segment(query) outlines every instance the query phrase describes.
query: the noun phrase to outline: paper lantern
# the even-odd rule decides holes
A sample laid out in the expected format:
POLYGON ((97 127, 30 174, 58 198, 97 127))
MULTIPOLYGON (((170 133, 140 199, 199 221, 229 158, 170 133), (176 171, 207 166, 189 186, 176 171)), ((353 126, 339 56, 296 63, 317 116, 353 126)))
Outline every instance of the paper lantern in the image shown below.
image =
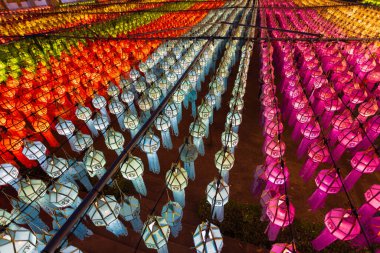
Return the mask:
POLYGON ((178 123, 177 117, 178 113, 178 109, 176 103, 170 102, 166 105, 166 106, 164 110, 165 115, 170 118, 170 125, 172 128, 175 136, 179 136, 178 123))
POLYGON ((144 181, 142 177, 144 170, 144 165, 141 159, 135 156, 129 155, 128 154, 128 159, 120 166, 120 170, 124 178, 128 179, 126 180, 131 180, 133 184, 136 191, 140 194, 146 197, 147 191, 144 181))
POLYGON ((205 136, 206 130, 206 126, 201 121, 197 120, 197 121, 191 123, 189 128, 190 134, 193 138, 193 142, 195 146, 196 146, 199 153, 199 154, 203 156, 205 153, 204 148, 203 137, 205 136))
POLYGON ((12 227, 5 229, 4 233, 1 235, 0 242, 0 248, 1 252, 17 253, 20 252, 30 253, 35 251, 37 246, 37 239, 35 235, 30 231, 24 228, 14 225, 12 227))
POLYGON ((226 182, 225 183, 223 179, 214 179, 213 181, 209 183, 206 190, 207 198, 207 202, 211 205, 212 217, 217 219, 218 221, 222 222, 224 218, 224 205, 228 202, 229 198, 229 187, 226 182))
POLYGON ((329 170, 322 170, 320 171, 315 179, 315 181, 317 188, 308 200, 309 205, 310 205, 312 210, 315 210, 321 207, 323 207, 328 194, 337 194, 340 190, 342 186, 342 182, 341 182, 339 177, 334 168, 329 170))
POLYGON ((359 235, 361 230, 359 223, 356 218, 352 213, 351 210, 346 210, 342 208, 334 208, 327 213, 325 217, 324 222, 326 227, 317 238, 312 241, 312 245, 314 249, 318 251, 322 250, 338 239, 346 241, 354 238, 359 235))
POLYGON ((96 114, 93 121, 94 126, 96 130, 102 133, 105 138, 106 136, 106 132, 108 127, 110 123, 109 119, 105 116, 101 114, 97 113, 96 114))
POLYGON ((370 148, 369 150, 356 152, 354 156, 352 157, 351 162, 350 162, 353 169, 349 173, 344 180, 344 184, 347 190, 348 190, 352 189, 355 184, 363 174, 370 174, 374 172, 378 167, 380 163, 379 157, 377 155, 374 149, 370 148))
POLYGON ((124 196, 123 200, 121 204, 120 217, 121 215, 125 221, 131 222, 134 231, 136 232, 141 233, 143 226, 143 224, 140 218, 140 206, 139 202, 135 197, 131 196, 124 196))
POLYGON ((117 236, 127 236, 128 232, 124 225, 118 220, 118 218, 120 211, 120 204, 117 202, 115 197, 111 195, 105 195, 97 199, 91 206, 87 214, 93 222, 95 226, 105 226, 107 230, 111 232, 117 236))
POLYGON ((122 131, 123 131, 126 129, 124 123, 124 116, 125 108, 123 104, 117 98, 113 97, 110 102, 109 105, 109 110, 111 114, 114 114, 117 118, 119 125, 122 131))
POLYGON ((19 175, 19 171, 16 167, 11 164, 7 163, 3 163, 5 164, 0 164, 0 186, 10 185, 12 187, 17 191, 19 190, 19 181, 18 179, 19 175))
POLYGON ((170 201, 164 205, 161 212, 161 216, 165 219, 170 227, 171 234, 175 237, 178 237, 179 233, 182 229, 182 225, 181 222, 183 215, 183 210, 182 206, 178 203, 176 202, 170 201))
POLYGON ((37 160, 42 168, 46 166, 46 152, 47 150, 45 146, 40 141, 36 141, 32 142, 32 141, 25 140, 24 143, 24 147, 22 151, 23 154, 30 160, 37 160))
POLYGON ((122 93, 121 96, 121 100, 125 103, 127 104, 129 111, 133 114, 137 115, 137 111, 135 106, 134 103, 134 95, 132 91, 125 88, 124 88, 122 93))
POLYGON ((152 216, 148 218, 148 219, 144 224, 142 235, 143 238, 146 246, 151 249, 156 249, 158 253, 168 253, 167 244, 169 238, 170 232, 170 228, 167 222, 163 217, 157 216, 152 216))
POLYGON ((209 253, 218 253, 222 252, 223 244, 223 240, 222 235, 218 227, 215 225, 211 223, 207 222, 204 222, 197 226, 196 230, 193 235, 193 239, 195 248, 197 252, 198 253, 208 252, 209 253))
POLYGON ((266 212, 268 217, 270 221, 268 229, 268 237, 270 241, 276 240, 278 234, 281 228, 287 226, 293 222, 295 213, 295 209, 293 205, 289 201, 289 207, 287 206, 286 201, 286 197, 287 196, 283 195, 272 199, 268 204, 267 210, 266 212))
POLYGON ((214 162, 216 167, 226 183, 228 183, 229 179, 229 172, 232 168, 234 164, 235 160, 235 159, 234 155, 227 150, 227 148, 223 149, 222 149, 217 152, 214 157, 214 162))
POLYGON ((154 173, 158 174, 160 171, 160 167, 159 160, 157 154, 157 152, 160 146, 160 141, 158 137, 149 131, 148 133, 143 136, 140 142, 140 146, 141 150, 145 152, 147 154, 149 166, 149 170, 154 173))
POLYGON ((75 140, 73 143, 73 145, 74 151, 79 152, 83 151, 93 145, 93 140, 91 136, 86 134, 84 134, 80 131, 78 130, 75 136, 75 140))
POLYGON ((51 203, 58 208, 62 208, 70 206, 74 208, 75 208, 80 204, 81 200, 78 196, 79 191, 78 186, 71 182, 70 182, 65 181, 60 179, 56 181, 49 187, 48 191, 49 201, 51 203))
POLYGON ((194 180, 195 178, 195 168, 194 161, 197 159, 198 155, 198 151, 196 146, 191 142, 191 138, 186 138, 186 140, 184 144, 180 146, 179 150, 180 154, 180 158, 184 165, 184 167, 188 175, 189 179, 194 180))
POLYGON ((136 115, 128 112, 125 116, 124 119, 124 127, 125 125, 126 129, 129 129, 130 133, 132 138, 136 135, 140 128, 140 124, 139 119, 136 115))
POLYGON ((105 138, 105 143, 108 149, 109 148, 110 150, 114 150, 118 156, 121 154, 124 149, 123 146, 125 141, 124 137, 121 133, 116 131, 111 127, 106 131, 105 138))
POLYGON ((164 148, 171 149, 173 148, 173 146, 170 135, 170 128, 171 122, 169 117, 161 114, 156 119, 154 123, 156 128, 161 132, 161 136, 163 145, 164 148))
POLYGON ((76 117, 81 120, 84 121, 93 136, 98 136, 98 131, 95 129, 93 121, 91 118, 92 114, 91 109, 80 104, 79 103, 75 112, 76 117))
POLYGON ((188 183, 188 175, 185 169, 179 166, 181 165, 177 164, 172 164, 172 165, 171 169, 167 171, 165 178, 165 181, 168 188, 172 191, 174 198, 175 202, 179 203, 183 208, 185 205, 185 188, 187 187, 188 183))
POLYGON ((99 110, 100 110, 101 114, 108 119, 109 122, 110 120, 110 118, 106 109, 107 102, 105 98, 102 96, 95 94, 92 100, 92 103, 95 108, 99 110))
POLYGON ((53 153, 53 156, 48 158, 46 161, 46 167, 43 167, 43 170, 52 178, 57 178, 61 176, 69 167, 68 161, 65 159, 56 157, 53 153))

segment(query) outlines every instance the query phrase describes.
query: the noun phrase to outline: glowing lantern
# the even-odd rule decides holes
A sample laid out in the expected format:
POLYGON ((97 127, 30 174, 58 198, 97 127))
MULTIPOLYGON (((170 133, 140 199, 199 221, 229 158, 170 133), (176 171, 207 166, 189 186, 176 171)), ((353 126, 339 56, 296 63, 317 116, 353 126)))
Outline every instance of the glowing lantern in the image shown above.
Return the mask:
POLYGON ((156 86, 151 86, 148 91, 148 95, 151 99, 153 103, 153 109, 155 110, 159 106, 161 95, 162 93, 160 88, 156 86))
POLYGON ((158 137, 151 132, 149 132, 141 138, 140 145, 141 150, 145 152, 147 154, 149 166, 149 170, 154 173, 158 174, 160 171, 160 166, 157 154, 157 152, 160 146, 160 141, 158 137))
POLYGON ((108 148, 115 151, 117 155, 120 155, 122 152, 124 148, 123 147, 125 141, 124 137, 120 132, 114 131, 112 127, 109 129, 108 129, 105 135, 105 143, 107 147, 108 148))
POLYGON ((310 145, 308 153, 308 158, 301 169, 300 174, 304 181, 308 181, 313 175, 320 163, 326 162, 329 158, 329 152, 328 148, 325 144, 324 141, 320 141, 314 143, 310 145))
POLYGON ((58 134, 66 136, 70 144, 71 149, 75 152, 74 143, 76 140, 75 136, 73 136, 73 134, 75 130, 75 126, 72 122, 72 121, 67 120, 63 120, 63 119, 59 117, 58 120, 58 122, 55 127, 58 133, 58 134))
POLYGON ((312 210, 315 210, 323 206, 326 198, 327 198, 328 194, 337 194, 340 190, 342 186, 342 184, 338 175, 335 170, 336 169, 331 169, 329 170, 322 170, 320 171, 315 179, 315 182, 318 188, 317 189, 308 200, 309 205, 310 205, 312 210))
POLYGON ((125 103, 126 103, 129 109, 133 114, 137 115, 136 106, 135 108, 134 101, 134 95, 132 91, 125 89, 123 89, 123 91, 121 95, 121 100, 125 103))
POLYGON ((178 136, 179 132, 178 127, 178 121, 177 117, 178 113, 178 109, 176 105, 176 103, 170 102, 166 105, 166 106, 164 110, 165 115, 170 118, 170 125, 172 128, 175 136, 178 136))
POLYGON ((218 227, 215 225, 211 223, 207 222, 204 222, 197 226, 196 230, 193 235, 193 239, 194 243, 197 253, 201 253, 205 252, 212 253, 218 253, 222 252, 223 244, 223 240, 222 235, 218 227))
POLYGON ((168 188, 172 191, 174 198, 175 202, 179 203, 183 208, 185 205, 185 188, 187 187, 188 183, 188 176, 186 170, 183 168, 178 164, 172 164, 172 165, 171 169, 167 171, 165 178, 166 184, 168 188))
POLYGON ((100 95, 95 94, 93 100, 92 98, 92 103, 95 108, 99 110, 100 110, 101 114, 108 119, 109 122, 110 120, 110 118, 106 109, 107 102, 105 98, 102 96, 98 96, 100 95))
POLYGON ((98 136, 98 131, 95 129, 93 121, 91 118, 92 114, 91 109, 80 104, 79 104, 75 112, 76 117, 81 120, 85 122, 88 128, 91 132, 94 137, 98 136))
POLYGON ((224 205, 228 203, 229 197, 229 187, 227 183, 222 179, 214 179, 213 181, 209 183, 206 190, 207 198, 207 202, 211 205, 212 217, 217 219, 218 221, 222 222, 224 218, 224 205))
POLYGON ((368 222, 371 218, 375 216, 375 215, 378 211, 380 207, 380 185, 376 184, 373 184, 364 194, 366 202, 358 209, 358 214, 360 218, 360 221, 364 223, 368 223, 368 222))
POLYGON ((49 202, 51 203, 58 208, 62 208, 71 206, 71 207, 75 208, 80 204, 81 200, 78 196, 79 191, 77 185, 71 182, 69 182, 65 181, 60 179, 56 181, 48 188, 49 202))
POLYGON ((270 241, 272 241, 276 240, 278 234, 281 228, 287 226, 293 222, 294 217, 295 213, 295 209, 293 205, 289 202, 289 207, 287 206, 286 201, 286 197, 287 196, 284 195, 274 198, 268 203, 267 212, 266 212, 268 217, 270 221, 268 231, 268 237, 270 241))
POLYGON ((140 218, 140 206, 139 202, 135 197, 131 196, 124 196, 123 203, 122 201, 120 213, 124 220, 131 222, 132 227, 135 232, 141 233, 143 226, 143 224, 140 218))
POLYGON ((191 123, 189 128, 190 134, 193 138, 193 142, 195 146, 196 146, 199 153, 199 154, 203 156, 205 153, 204 147, 203 138, 205 135, 206 131, 206 127, 201 121, 197 120, 197 121, 191 123))
POLYGON ((170 227, 171 234, 175 237, 178 237, 179 232, 182 230, 182 226, 181 222, 183 214, 182 206, 179 203, 170 201, 164 205, 161 212, 162 217, 165 219, 170 227))
POLYGON ((46 162, 46 167, 43 167, 43 169, 50 177, 55 178, 60 177, 69 167, 68 161, 66 159, 62 158, 57 158, 53 153, 53 156, 48 158, 46 162))
POLYGON ((161 132, 161 136, 163 145, 164 148, 171 149, 173 147, 170 135, 170 123, 171 125, 170 119, 168 116, 160 114, 156 119, 154 123, 158 131, 159 130, 161 132))
POLYGON ((140 128, 140 124, 139 119, 136 115, 128 112, 125 116, 124 119, 124 124, 127 130, 128 128, 130 132, 132 138, 136 135, 140 128))
POLYGON ((312 241, 312 245, 315 250, 319 251, 325 248, 338 239, 346 241, 354 238, 359 235, 361 230, 359 223, 354 215, 353 215, 351 210, 347 210, 340 208, 335 208, 328 212, 325 217, 324 222, 326 227, 317 238, 312 241))
POLYGON ((138 101, 138 105, 140 109, 142 112, 141 118, 143 122, 146 122, 149 118, 151 114, 150 115, 150 111, 153 105, 153 103, 152 99, 147 96, 143 95, 138 101))
POLYGON ((140 194, 144 196, 148 195, 147 194, 147 190, 144 181, 142 177, 144 170, 144 165, 141 159, 135 156, 129 155, 127 161, 123 163, 120 167, 120 170, 124 178, 128 179, 126 180, 131 180, 133 184, 136 191, 140 194))
POLYGON ((180 146, 179 150, 180 154, 180 158, 183 163, 184 163, 184 167, 187 173, 188 173, 188 177, 192 180, 196 179, 195 178, 195 170, 194 161, 197 159, 198 155, 198 151, 196 146, 191 142, 191 138, 186 138, 186 140, 184 144, 180 146))
POLYGON ((10 185, 12 187, 17 191, 19 190, 19 185, 18 181, 19 171, 16 167, 11 164, 7 163, 3 163, 5 164, 0 164, 0 186, 10 185))
POLYGON ((104 137, 106 137, 106 132, 108 127, 110 123, 110 122, 107 117, 98 113, 97 112, 93 121, 95 129, 99 131, 103 134, 104 137))
POLYGON ((338 139, 339 143, 338 144, 335 148, 332 153, 334 160, 337 161, 340 159, 346 149, 349 148, 351 149, 357 146, 362 140, 362 135, 361 131, 358 127, 357 129, 345 129, 338 135, 338 139))
POLYGON ((51 147, 58 147, 59 145, 59 143, 54 136, 50 130, 50 123, 46 119, 42 117, 39 117, 32 120, 32 125, 35 131, 41 133, 48 142, 51 147))
POLYGON ((234 164, 235 160, 235 159, 234 155, 227 150, 227 148, 226 148, 218 151, 215 155, 214 159, 215 165, 221 175, 226 183, 228 183, 229 179, 229 172, 232 168, 234 164))
POLYGON ((79 152, 83 151, 93 145, 93 140, 90 135, 84 134, 80 131, 78 130, 75 137, 75 142, 74 140, 73 145, 74 151, 79 152))
POLYGON ((231 153, 234 154, 234 150, 238 143, 239 139, 238 134, 234 132, 229 129, 227 129, 222 133, 221 138, 222 145, 229 148, 231 153))
POLYGON ((207 139, 209 132, 209 119, 212 113, 212 107, 206 103, 202 103, 199 107, 198 105, 198 115, 202 122, 205 126, 206 127, 205 132, 205 136, 207 139))
POLYGON ((122 131, 123 131, 126 129, 124 124, 125 108, 123 104, 116 98, 112 98, 109 104, 109 109, 110 113, 114 114, 117 118, 119 125, 122 131))
POLYGON ((173 101, 176 105, 178 111, 177 118, 177 119, 179 123, 182 119, 182 103, 185 98, 185 92, 181 89, 177 89, 174 93, 172 97, 173 101))
POLYGON ((47 149, 46 148, 41 142, 37 141, 33 142, 26 140, 24 142, 24 147, 22 151, 23 154, 30 160, 37 160, 42 168, 44 168, 46 165, 47 167, 46 160, 46 153, 47 149))
POLYGON ((10 226, 12 227, 7 228, 1 236, 0 241, 0 248, 1 252, 14 253, 22 252, 27 253, 31 253, 35 251, 37 246, 37 239, 35 235, 30 231, 24 228, 14 225, 10 226))
POLYGON ((347 190, 353 189, 352 188, 362 175, 363 174, 370 174, 374 172, 378 167, 380 163, 379 157, 377 155, 374 149, 370 148, 369 150, 356 152, 354 156, 352 157, 351 161, 351 165, 353 169, 349 173, 344 180, 344 186, 345 184, 347 190))
POLYGON ((115 197, 111 195, 106 195, 97 199, 91 206, 87 214, 93 222, 95 226, 105 226, 107 230, 111 232, 117 236, 127 236, 128 232, 124 225, 118 220, 118 215, 119 217, 121 207, 119 203, 117 202, 115 197))
POLYGON ((167 244, 169 238, 170 232, 170 228, 167 222, 163 217, 157 216, 153 216, 148 218, 148 219, 144 224, 144 226, 142 236, 144 240, 146 247, 152 249, 156 249, 158 253, 168 253, 167 244))

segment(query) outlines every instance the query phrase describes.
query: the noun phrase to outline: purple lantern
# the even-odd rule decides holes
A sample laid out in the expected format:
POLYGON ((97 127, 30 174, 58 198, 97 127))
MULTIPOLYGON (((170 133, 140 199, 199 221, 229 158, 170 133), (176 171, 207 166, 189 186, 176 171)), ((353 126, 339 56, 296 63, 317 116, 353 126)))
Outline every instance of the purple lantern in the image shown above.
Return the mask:
POLYGON ((277 243, 273 244, 271 249, 270 252, 271 253, 295 253, 297 252, 296 249, 293 249, 293 245, 292 244, 284 243, 277 243))
POLYGON ((329 194, 335 194, 339 192, 342 186, 342 184, 339 177, 334 168, 333 169, 327 170, 322 170, 320 171, 315 179, 315 181, 317 188, 308 200, 308 202, 312 210, 314 211, 319 208, 323 206, 328 195, 329 194))
POLYGON ((304 181, 308 181, 313 175, 320 163, 327 162, 329 158, 329 152, 327 146, 325 145, 323 140, 320 140, 322 141, 312 143, 309 148, 308 154, 308 158, 301 169, 300 174, 304 181))
POLYGON ((282 167, 280 161, 276 161, 271 163, 266 167, 265 176, 267 180, 266 190, 274 190, 278 192, 282 192, 282 185, 283 187, 285 183, 287 183, 289 176, 289 172, 287 167, 286 166, 282 167))
POLYGON ((337 140, 339 133, 345 129, 349 129, 353 123, 353 118, 352 120, 351 114, 347 109, 340 114, 335 115, 332 120, 332 128, 329 134, 329 143, 330 145, 334 145, 337 140))
POLYGON ((342 208, 335 208, 328 212, 325 217, 324 222, 326 227, 317 238, 312 241, 313 248, 318 251, 322 250, 338 239, 346 241, 351 240, 360 234, 360 226, 355 216, 353 215, 351 210, 347 210, 342 208))
POLYGON ((301 132, 303 136, 303 137, 297 151, 297 154, 298 158, 302 157, 306 152, 311 144, 319 140, 316 139, 319 137, 321 130, 318 122, 313 120, 312 120, 308 123, 304 124, 301 128, 301 132))
POLYGON ((366 203, 361 206, 358 210, 358 212, 360 219, 363 223, 366 223, 379 211, 380 207, 380 185, 378 184, 374 184, 366 191, 364 195, 366 200, 366 203))
POLYGON ((334 160, 337 161, 339 160, 347 148, 351 149, 356 147, 362 140, 362 134, 360 129, 358 128, 354 128, 356 129, 344 129, 338 136, 338 142, 339 142, 335 148, 332 153, 334 160))
POLYGON ((368 174, 372 173, 376 170, 380 163, 379 157, 377 155, 374 149, 371 148, 367 150, 355 153, 351 160, 351 165, 353 169, 349 173, 344 180, 344 184, 347 189, 348 190, 353 189, 352 188, 358 180, 362 175, 363 174, 368 174))
POLYGON ((274 198, 269 201, 266 213, 270 221, 267 232, 268 232, 268 237, 270 241, 276 240, 278 234, 281 228, 287 226, 293 222, 295 214, 295 209, 293 205, 289 202, 289 207, 287 207, 286 200, 286 196, 282 194, 282 196, 274 198))

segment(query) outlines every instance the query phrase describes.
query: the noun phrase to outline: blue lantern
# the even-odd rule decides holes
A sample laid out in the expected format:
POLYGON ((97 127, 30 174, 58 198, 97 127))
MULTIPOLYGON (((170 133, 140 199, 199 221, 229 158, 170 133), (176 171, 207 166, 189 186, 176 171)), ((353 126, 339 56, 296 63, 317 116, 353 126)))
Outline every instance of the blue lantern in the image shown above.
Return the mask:
POLYGON ((178 164, 172 164, 172 165, 171 169, 167 171, 165 178, 166 184, 169 189, 173 192, 174 200, 180 204, 183 208, 185 205, 185 188, 187 187, 188 183, 188 176, 186 170, 183 168, 178 164))
POLYGON ((171 234, 175 237, 178 237, 180 231, 182 230, 182 226, 181 222, 183 215, 183 209, 181 205, 179 203, 170 201, 168 203, 164 205, 162 211, 161 210, 161 215, 167 222, 170 227, 171 234))
POLYGON ((142 138, 140 142, 140 146, 141 150, 145 152, 147 154, 149 166, 149 170, 154 173, 158 174, 160 171, 160 166, 157 154, 157 152, 160 146, 160 139, 155 135, 151 132, 147 132, 142 138))
POLYGON ((142 235, 144 241, 146 246, 151 249, 156 249, 158 253, 168 253, 167 243, 169 238, 170 232, 170 228, 167 222, 163 217, 157 216, 151 216, 144 224, 142 235))
POLYGON ((140 194, 144 196, 148 195, 147 194, 147 190, 144 181, 142 177, 144 170, 144 165, 141 159, 138 157, 131 155, 129 155, 127 161, 126 161, 120 166, 120 170, 124 178, 128 179, 126 180, 131 180, 133 184, 136 191, 140 194))
POLYGON ((123 203, 122 201, 120 214, 123 218, 123 219, 131 223, 132 227, 135 232, 141 233, 143 226, 143 224, 140 218, 140 206, 139 202, 135 197, 131 196, 124 196, 123 203))
POLYGON ((87 214, 93 222, 95 226, 105 226, 107 230, 111 232, 117 236, 127 236, 128 234, 127 230, 123 224, 117 219, 120 213, 120 205, 116 199, 113 195, 105 195, 97 199, 91 206, 87 214))

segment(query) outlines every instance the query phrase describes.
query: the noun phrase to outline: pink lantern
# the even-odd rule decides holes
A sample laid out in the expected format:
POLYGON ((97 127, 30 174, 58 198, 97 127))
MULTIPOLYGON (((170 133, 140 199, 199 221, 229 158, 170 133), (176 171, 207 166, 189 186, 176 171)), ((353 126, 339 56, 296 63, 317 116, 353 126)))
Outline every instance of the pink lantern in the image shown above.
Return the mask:
POLYGON ((339 192, 342 186, 342 184, 339 177, 334 168, 333 169, 327 170, 322 170, 320 171, 315 179, 315 181, 317 188, 308 200, 308 202, 312 210, 314 211, 319 208, 324 206, 325 201, 329 193, 330 194, 335 194, 339 192))
POLYGON ((365 128, 366 133, 363 142, 358 146, 361 148, 368 148, 373 143, 374 143, 377 138, 380 134, 380 115, 376 115, 367 121, 365 128))
POLYGON ((254 175, 254 179, 251 188, 251 193, 255 196, 257 196, 259 193, 263 185, 266 180, 265 175, 265 166, 261 165, 257 165, 256 168, 254 175))
POLYGON ((347 109, 340 114, 335 115, 332 119, 332 128, 329 134, 329 143, 330 145, 334 145, 337 140, 337 135, 338 137, 339 133, 345 129, 346 129, 350 128, 353 123, 353 118, 352 120, 351 114, 347 109))
MULTIPOLYGON (((297 140, 301 137, 301 127, 305 124, 311 121, 311 120, 313 116, 313 112, 310 107, 306 107, 297 112, 296 117, 296 121, 294 125, 294 129, 292 135, 292 139, 296 141, 297 140)), ((290 121, 289 124, 291 124, 290 121)))
POLYGON ((282 190, 282 185, 283 187, 285 183, 287 183, 289 176, 289 171, 285 164, 283 169, 280 161, 276 161, 269 164, 266 168, 265 172, 265 176, 267 180, 267 184, 265 189, 268 190, 270 189, 279 192, 283 191, 282 190))
POLYGON ((352 149, 356 147, 362 140, 362 137, 361 130, 358 128, 354 129, 344 129, 338 136, 338 144, 333 151, 332 154, 335 161, 338 161, 341 157, 347 148, 352 149))
POLYGON ((363 174, 368 174, 372 173, 376 170, 380 163, 379 157, 377 155, 374 149, 370 148, 368 150, 355 153, 355 154, 351 160, 351 165, 353 169, 349 173, 344 180, 344 184, 348 191, 349 190, 350 190, 362 175, 363 174))
POLYGON ((332 97, 332 98, 325 101, 325 110, 322 116, 322 123, 323 127, 327 128, 330 124, 333 117, 335 113, 336 112, 340 110, 342 106, 342 101, 336 96, 332 97))
POLYGON ((283 132, 283 126, 282 122, 278 122, 277 118, 272 118, 274 119, 265 121, 264 128, 264 135, 267 137, 273 138, 276 136, 277 136, 283 132))
POLYGON ((292 223, 294 219, 295 213, 295 209, 293 205, 289 201, 289 207, 287 207, 286 200, 286 196, 282 194, 282 196, 274 198, 269 201, 266 213, 270 221, 267 231, 269 240, 272 241, 276 240, 278 234, 281 228, 285 227, 292 223))
POLYGON ((286 146, 284 142, 277 139, 277 137, 275 137, 275 138, 264 143, 264 149, 266 156, 267 154, 266 160, 269 164, 272 161, 277 161, 277 159, 283 156, 284 156, 286 146))
POLYGON ((296 249, 293 249, 293 245, 292 244, 284 243, 275 243, 277 244, 273 244, 271 249, 270 252, 271 253, 295 253, 297 252, 296 249))
POLYGON ((351 240, 360 234, 360 226, 355 216, 353 215, 351 210, 347 210, 342 208, 335 208, 328 212, 325 217, 324 222, 326 227, 317 238, 312 241, 313 248, 318 251, 322 250, 338 239, 346 241, 351 240))
POLYGON ((377 103, 376 99, 371 99, 366 102, 364 102, 359 106, 358 110, 359 114, 358 113, 357 119, 362 123, 366 122, 367 118, 368 118, 376 114, 379 108, 377 103))
POLYGON ((366 191, 364 195, 366 200, 366 203, 361 206, 358 210, 358 212, 360 219, 363 223, 367 223, 380 209, 380 185, 378 184, 374 184, 366 191))
POLYGON ((300 174, 304 181, 308 181, 313 175, 315 171, 320 163, 327 162, 329 159, 329 152, 327 146, 325 145, 323 140, 320 140, 320 141, 312 143, 309 148, 308 154, 308 158, 301 169, 300 174))
POLYGON ((280 194, 277 192, 273 190, 269 190, 265 189, 262 193, 260 199, 260 203, 262 207, 262 215, 260 219, 261 221, 265 221, 269 219, 268 218, 266 214, 266 211, 269 203, 271 199, 280 197, 280 194))
POLYGON ((301 132, 303 136, 303 137, 299 146, 298 145, 297 155, 299 158, 303 156, 306 152, 309 147, 312 143, 316 142, 318 137, 319 137, 321 130, 318 122, 317 122, 313 120, 301 127, 301 132))

